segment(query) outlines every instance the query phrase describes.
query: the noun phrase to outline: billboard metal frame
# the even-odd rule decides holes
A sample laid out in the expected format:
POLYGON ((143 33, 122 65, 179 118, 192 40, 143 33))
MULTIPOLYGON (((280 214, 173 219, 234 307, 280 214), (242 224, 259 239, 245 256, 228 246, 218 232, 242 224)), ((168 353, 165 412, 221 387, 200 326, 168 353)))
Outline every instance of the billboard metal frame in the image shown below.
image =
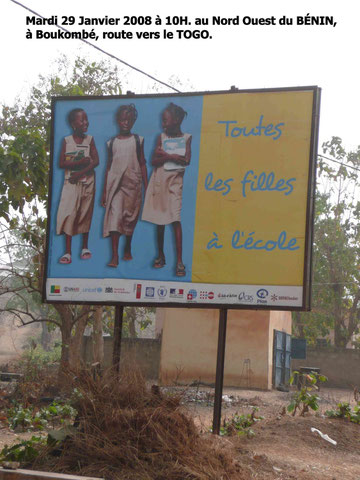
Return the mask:
MULTIPOLYGON (((146 306, 169 308, 199 308, 249 310, 269 310, 298 311, 309 311, 311 307, 312 263, 312 253, 316 175, 316 164, 318 140, 320 105, 321 89, 316 86, 303 86, 299 87, 293 87, 258 89, 236 89, 232 87, 231 90, 157 94, 135 94, 103 96, 66 96, 52 97, 51 140, 49 179, 49 197, 47 213, 48 217, 46 240, 43 291, 43 302, 51 304, 75 304, 133 306, 146 306), (304 256, 303 291, 302 306, 297 306, 260 305, 215 303, 200 303, 152 302, 141 301, 137 302, 106 301, 54 300, 47 298, 46 293, 46 281, 48 277, 48 264, 50 229, 50 217, 52 197, 52 185, 54 158, 54 114, 56 102, 64 100, 74 101, 78 100, 85 101, 105 99, 127 100, 133 98, 139 99, 143 98, 203 96, 224 94, 229 95, 243 93, 262 93, 287 92, 312 91, 313 95, 310 147, 308 170, 308 188, 307 199, 304 256)), ((133 280, 138 283, 142 280, 133 280)))

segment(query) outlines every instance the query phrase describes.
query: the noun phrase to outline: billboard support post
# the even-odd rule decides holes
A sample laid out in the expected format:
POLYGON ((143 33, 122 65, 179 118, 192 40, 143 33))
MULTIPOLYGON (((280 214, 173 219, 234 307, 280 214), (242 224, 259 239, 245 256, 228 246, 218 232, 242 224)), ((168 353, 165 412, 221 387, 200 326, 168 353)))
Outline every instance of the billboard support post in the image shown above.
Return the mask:
POLYGON ((123 317, 124 307, 119 305, 115 305, 114 332, 113 356, 113 368, 118 375, 120 371, 120 365, 121 343, 122 335, 123 317))
POLYGON ((217 355, 216 375, 215 388, 215 396, 213 418, 213 434, 219 435, 220 431, 221 415, 222 398, 223 386, 224 366, 225 352, 226 337, 227 319, 227 308, 222 308, 224 309, 220 309, 219 320, 218 342, 217 355))

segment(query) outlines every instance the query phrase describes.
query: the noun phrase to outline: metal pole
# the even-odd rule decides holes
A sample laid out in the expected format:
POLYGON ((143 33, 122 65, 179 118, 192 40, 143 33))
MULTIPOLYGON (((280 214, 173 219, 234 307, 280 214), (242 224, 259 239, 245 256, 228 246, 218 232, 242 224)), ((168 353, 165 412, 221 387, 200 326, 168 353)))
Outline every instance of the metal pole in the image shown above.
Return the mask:
POLYGON ((114 368, 115 372, 120 373, 120 365, 121 343, 122 333, 123 319, 123 315, 124 307, 116 305, 115 307, 114 330, 114 334, 113 355, 112 364, 114 368))
POLYGON ((227 317, 227 309, 220 309, 219 321, 218 344, 215 388, 214 410, 213 413, 213 434, 219 435, 220 431, 221 415, 222 398, 223 386, 224 366, 225 352, 226 337, 227 317))

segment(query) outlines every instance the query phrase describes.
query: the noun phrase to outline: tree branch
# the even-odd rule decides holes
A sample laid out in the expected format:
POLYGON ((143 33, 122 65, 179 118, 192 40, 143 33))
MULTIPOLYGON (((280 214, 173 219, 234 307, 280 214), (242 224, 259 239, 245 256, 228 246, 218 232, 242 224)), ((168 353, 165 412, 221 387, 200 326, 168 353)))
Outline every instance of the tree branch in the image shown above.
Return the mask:
POLYGON ((5 312, 10 313, 17 317, 21 322, 23 324, 20 326, 24 326, 39 322, 45 322, 54 324, 60 328, 60 324, 55 320, 50 318, 39 318, 37 317, 33 314, 31 312, 25 311, 15 308, 4 309, 0 308, 0 313, 5 312), (29 321, 25 321, 22 316, 23 315, 30 317, 32 319, 29 321))

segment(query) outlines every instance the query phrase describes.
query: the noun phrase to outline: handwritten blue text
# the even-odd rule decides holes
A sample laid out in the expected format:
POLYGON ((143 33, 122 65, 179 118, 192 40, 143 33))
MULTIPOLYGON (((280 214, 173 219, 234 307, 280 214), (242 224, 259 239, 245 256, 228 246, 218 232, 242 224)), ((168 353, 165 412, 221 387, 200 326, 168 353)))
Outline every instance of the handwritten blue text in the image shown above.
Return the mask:
MULTIPOLYGON (((274 171, 269 173, 263 172, 255 174, 253 170, 248 170, 240 182, 241 186, 242 184, 241 191, 242 197, 246 198, 248 193, 260 191, 265 192, 281 192, 287 196, 293 192, 294 188, 294 182, 296 182, 296 178, 285 179, 281 178, 276 179, 274 171)), ((214 180, 214 174, 210 171, 206 177, 204 182, 205 190, 210 191, 222 192, 221 194, 224 196, 231 192, 232 185, 230 184, 235 181, 233 178, 223 179, 219 178, 214 180)))
POLYGON ((273 140, 277 140, 282 135, 282 131, 281 127, 285 125, 284 121, 275 125, 275 127, 271 122, 267 125, 263 125, 263 120, 264 116, 261 115, 257 126, 250 129, 247 127, 238 127, 233 125, 239 123, 235 120, 218 121, 219 124, 225 124, 225 136, 228 137, 236 138, 240 136, 246 137, 253 136, 259 136, 264 135, 268 137, 273 137, 273 140))
POLYGON ((237 249, 243 248, 246 250, 260 250, 271 251, 276 249, 283 250, 287 250, 292 251, 297 250, 301 247, 297 243, 297 239, 295 238, 287 239, 287 233, 284 231, 281 232, 276 240, 265 240, 261 239, 255 240, 254 236, 256 232, 251 232, 247 235, 242 231, 236 230, 232 237, 232 248, 237 249), (245 235, 246 238, 244 242, 245 235))
POLYGON ((242 193, 243 197, 246 197, 246 187, 249 186, 251 191, 276 191, 283 192, 286 196, 291 194, 294 188, 292 183, 296 181, 296 178, 291 178, 287 180, 283 179, 278 179, 275 184, 275 175, 273 171, 268 174, 263 172, 258 175, 255 175, 253 170, 248 170, 244 176, 243 180, 241 180, 242 188, 242 193))

